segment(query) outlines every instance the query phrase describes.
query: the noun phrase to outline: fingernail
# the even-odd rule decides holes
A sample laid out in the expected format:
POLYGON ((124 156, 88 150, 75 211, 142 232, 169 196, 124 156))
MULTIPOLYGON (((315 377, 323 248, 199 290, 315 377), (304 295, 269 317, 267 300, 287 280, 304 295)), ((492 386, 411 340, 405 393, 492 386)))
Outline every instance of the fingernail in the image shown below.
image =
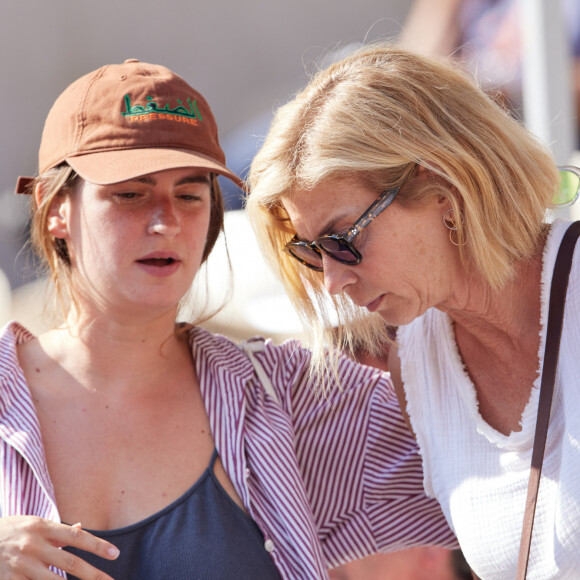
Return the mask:
POLYGON ((108 555, 112 557, 112 558, 116 558, 119 556, 120 552, 118 548, 114 547, 110 547, 107 551, 108 555))

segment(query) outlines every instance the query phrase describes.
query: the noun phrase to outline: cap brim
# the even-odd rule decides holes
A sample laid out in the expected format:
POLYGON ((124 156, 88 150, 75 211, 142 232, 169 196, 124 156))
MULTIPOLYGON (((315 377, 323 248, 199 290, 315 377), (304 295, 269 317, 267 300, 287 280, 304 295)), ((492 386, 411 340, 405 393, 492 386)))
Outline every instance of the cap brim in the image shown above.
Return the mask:
POLYGON ((231 180, 238 186, 243 188, 243 181, 234 173, 218 161, 204 154, 185 149, 153 148, 144 148, 99 152, 66 158, 67 163, 84 179, 93 183, 105 185, 124 181, 159 171, 188 167, 205 169, 223 175, 231 180))
POLYGON ((35 178, 31 177, 19 176, 17 182, 15 189, 15 193, 20 194, 31 194, 32 190, 30 187, 35 178))

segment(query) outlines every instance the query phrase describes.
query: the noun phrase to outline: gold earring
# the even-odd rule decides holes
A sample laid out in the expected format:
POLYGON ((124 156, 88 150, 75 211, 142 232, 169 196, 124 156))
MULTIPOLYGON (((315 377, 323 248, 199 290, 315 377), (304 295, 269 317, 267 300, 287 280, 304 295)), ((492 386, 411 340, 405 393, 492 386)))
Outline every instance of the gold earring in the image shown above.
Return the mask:
MULTIPOLYGON (((444 225, 449 231, 449 238, 451 243, 456 246, 464 245, 465 243, 460 244, 455 240, 453 235, 458 229, 458 224, 455 218, 455 213, 453 208, 449 208, 443 215, 443 221, 444 225)), ((461 224, 463 221, 461 218, 461 224)))

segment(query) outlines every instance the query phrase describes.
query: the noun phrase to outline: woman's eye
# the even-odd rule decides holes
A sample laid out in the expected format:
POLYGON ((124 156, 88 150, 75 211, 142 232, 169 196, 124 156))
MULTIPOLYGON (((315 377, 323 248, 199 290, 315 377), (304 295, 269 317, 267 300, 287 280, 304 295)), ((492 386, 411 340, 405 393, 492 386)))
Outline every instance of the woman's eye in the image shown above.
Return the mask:
POLYGON ((139 198, 140 194, 136 192, 118 192, 114 194, 115 197, 119 199, 134 199, 139 198))
POLYGON ((208 199, 209 194, 206 187, 190 187, 175 192, 176 198, 182 201, 190 203, 191 202, 199 202, 208 199))

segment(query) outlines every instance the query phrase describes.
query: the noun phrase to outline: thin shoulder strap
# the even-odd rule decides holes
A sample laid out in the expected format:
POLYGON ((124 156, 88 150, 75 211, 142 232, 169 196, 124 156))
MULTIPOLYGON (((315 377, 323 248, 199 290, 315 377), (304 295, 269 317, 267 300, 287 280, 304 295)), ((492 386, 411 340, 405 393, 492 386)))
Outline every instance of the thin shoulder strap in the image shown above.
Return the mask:
POLYGON ((580 221, 576 221, 569 226, 561 242, 555 264, 550 293, 549 310, 543 368, 537 418, 528 489, 525 508, 516 578, 520 580, 524 580, 527 572, 535 512, 539 488, 550 414, 553 390, 559 353, 560 341, 568 283, 576 241, 580 235, 580 221))
POLYGON ((219 455, 217 448, 218 447, 214 447, 214 450, 210 459, 208 470, 213 473, 214 469, 215 463, 219 455))
POLYGON ((280 404, 279 399, 270 379, 262 365, 254 355, 255 352, 259 352, 263 350, 265 346, 265 343, 263 339, 258 340, 254 339, 252 340, 244 340, 239 345, 240 349, 248 356, 265 391, 276 403, 280 404))

